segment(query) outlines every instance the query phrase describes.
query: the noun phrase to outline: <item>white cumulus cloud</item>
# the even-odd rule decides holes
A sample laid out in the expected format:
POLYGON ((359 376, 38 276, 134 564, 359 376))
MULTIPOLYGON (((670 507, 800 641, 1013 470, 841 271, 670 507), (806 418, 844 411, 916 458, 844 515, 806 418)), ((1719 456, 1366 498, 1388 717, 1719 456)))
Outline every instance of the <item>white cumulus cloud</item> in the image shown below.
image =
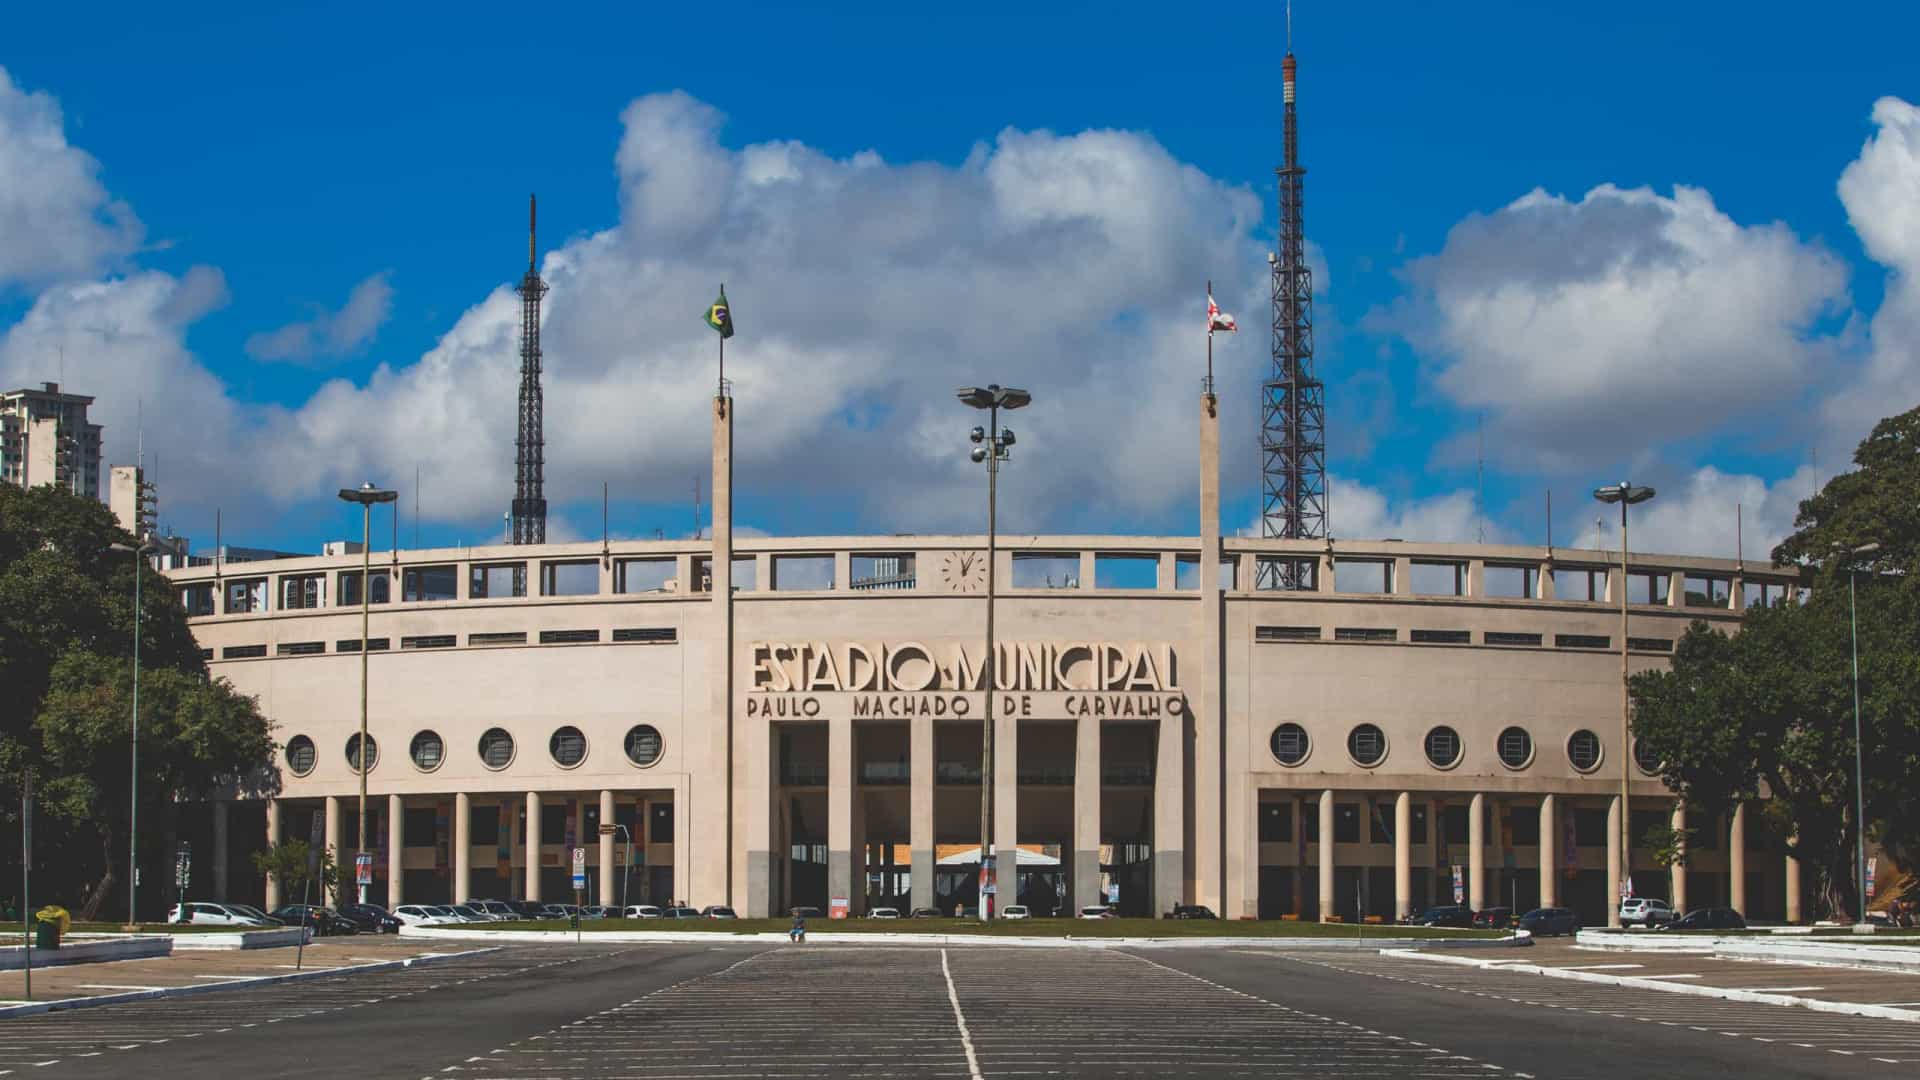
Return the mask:
POLYGON ((10 286, 39 287, 62 280, 92 276, 114 267, 139 246, 144 230, 127 204, 110 197, 99 179, 100 165, 90 154, 66 142, 60 105, 46 92, 30 92, 15 84, 5 69, 0 67, 0 292, 10 286))
POLYGON ((368 276, 355 285, 343 306, 336 311, 317 311, 311 318, 249 336, 245 344, 246 353, 259 360, 305 362, 349 355, 373 340, 378 330, 391 316, 393 291, 388 271, 368 276))

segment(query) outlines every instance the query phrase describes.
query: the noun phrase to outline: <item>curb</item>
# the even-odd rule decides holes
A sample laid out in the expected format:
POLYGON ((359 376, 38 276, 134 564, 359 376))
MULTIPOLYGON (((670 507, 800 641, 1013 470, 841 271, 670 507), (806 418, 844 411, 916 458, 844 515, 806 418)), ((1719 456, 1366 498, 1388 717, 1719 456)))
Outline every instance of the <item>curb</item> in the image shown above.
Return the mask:
MULTIPOLYGON (((1103 949, 1204 948, 1338 949, 1380 950, 1385 938, 1238 937, 1172 938, 1118 937, 1005 937, 970 934, 835 933, 823 931, 808 935, 808 944, 949 947, 968 946, 1103 949)), ((745 933, 650 931, 598 931, 579 935, 582 941, 622 944, 667 944, 788 943, 788 935, 782 931, 745 933)), ((403 937, 443 940, 573 943, 576 934, 569 930, 539 931, 497 931, 432 928, 404 926, 399 933, 403 937)), ((1397 943, 1402 949, 1514 947, 1533 944, 1527 937, 1493 939, 1467 938, 1406 939, 1397 943)))
POLYGON ((1839 1002, 1766 992, 1696 985, 1628 976, 1615 976, 1521 963, 1494 963, 1469 957, 1431 955, 1411 950, 1382 949, 1382 955, 1450 963, 1486 970, 1512 971, 1569 980, 1744 1002, 1805 1008, 1811 1011, 1913 1022, 1920 1022, 1920 1011, 1861 1003, 1839 1002))
POLYGON ((1583 933, 1575 938, 1578 947, 1620 952, 1638 951, 1665 954, 1701 954, 1743 959, 1853 967, 1863 970, 1920 972, 1920 947, 1892 945, 1863 945, 1839 941, 1790 940, 1774 941, 1753 938, 1710 935, 1681 938, 1624 938, 1620 935, 1583 933))
POLYGON ((173 997, 189 996, 334 976, 375 973, 431 964, 500 951, 498 947, 492 947, 345 967, 321 969, 243 980, 231 980, 205 985, 192 985, 0 1007, 0 1020, 16 1017, 173 997))
MULTIPOLYGON (((66 966, 166 956, 176 947, 176 939, 169 935, 143 935, 139 937, 68 939, 56 950, 34 949, 32 956, 34 970, 66 966)), ((0 971, 19 971, 25 968, 27 949, 19 946, 0 947, 0 971)))

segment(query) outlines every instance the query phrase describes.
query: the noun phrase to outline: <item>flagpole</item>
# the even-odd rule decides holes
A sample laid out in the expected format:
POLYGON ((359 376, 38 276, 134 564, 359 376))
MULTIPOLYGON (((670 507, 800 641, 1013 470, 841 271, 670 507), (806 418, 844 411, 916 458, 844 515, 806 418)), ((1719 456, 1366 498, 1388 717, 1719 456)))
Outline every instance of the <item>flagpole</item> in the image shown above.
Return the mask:
MULTIPOLYGON (((719 390, 720 396, 725 397, 724 358, 724 347, 726 335, 721 332, 719 346, 719 390)), ((724 299, 724 282, 720 288, 721 295, 724 299)), ((730 321, 730 308, 727 315, 730 321)))
MULTIPOLYGON (((1212 353, 1213 331, 1213 319, 1210 310, 1208 319, 1207 344, 1207 391, 1211 394, 1213 385, 1213 358, 1212 353)), ((1209 306, 1211 310, 1212 305, 1211 292, 1211 283, 1210 278, 1207 283, 1207 294, 1209 298, 1209 306)))

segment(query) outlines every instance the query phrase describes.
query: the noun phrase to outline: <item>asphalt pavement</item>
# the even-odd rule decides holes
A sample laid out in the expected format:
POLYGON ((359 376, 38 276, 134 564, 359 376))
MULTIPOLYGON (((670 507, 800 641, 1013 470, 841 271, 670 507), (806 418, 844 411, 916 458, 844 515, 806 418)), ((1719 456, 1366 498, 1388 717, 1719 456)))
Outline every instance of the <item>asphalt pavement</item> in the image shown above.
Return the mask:
POLYGON ((1863 1068, 1898 1076, 1920 1064, 1920 1024, 1697 998, 1362 952, 1199 949, 1109 950, 728 944, 518 946, 418 967, 0 1020, 0 1075, 56 1078, 143 1075, 218 1077, 541 1077, 681 1077, 1314 1076, 1722 1077, 1737 1072, 1774 1077, 1856 1077, 1863 1068))

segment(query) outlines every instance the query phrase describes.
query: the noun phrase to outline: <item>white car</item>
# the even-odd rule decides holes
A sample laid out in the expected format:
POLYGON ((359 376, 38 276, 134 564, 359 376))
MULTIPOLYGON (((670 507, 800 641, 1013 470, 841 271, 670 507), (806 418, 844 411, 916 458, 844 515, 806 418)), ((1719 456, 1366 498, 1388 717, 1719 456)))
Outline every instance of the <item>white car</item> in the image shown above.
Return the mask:
POLYGON ((187 910, 183 915, 183 905, 175 904, 170 911, 168 921, 174 923, 190 922, 194 924, 258 928, 278 925, 277 921, 263 915, 256 916, 241 909, 237 906, 210 902, 189 902, 184 906, 187 910))
POLYGON ((1620 923, 1623 927, 1638 926, 1650 929, 1673 921, 1676 916, 1668 902, 1660 899, 1639 897, 1629 897, 1621 901, 1619 912, 1620 923))
POLYGON ((448 917, 438 914, 430 905, 401 905, 392 910, 391 914, 404 925, 415 926, 431 926, 444 925, 451 921, 448 917))
POLYGON ((1076 916, 1081 919, 1108 919, 1113 918, 1112 912, 1105 906, 1089 906, 1080 908, 1076 916))
POLYGON ((897 908, 887 907, 875 907, 868 914, 868 918, 875 919, 899 919, 903 916, 897 908))
POLYGON ((659 907, 651 905, 630 905, 623 909, 621 917, 631 919, 658 919, 663 917, 663 913, 659 907))
POLYGON ((498 921, 497 917, 470 904, 448 905, 454 914, 464 921, 476 923, 498 921))
POLYGON ((1025 920, 1031 917, 1029 908, 1024 905, 1008 905, 1000 914, 1000 918, 1007 920, 1025 920))

